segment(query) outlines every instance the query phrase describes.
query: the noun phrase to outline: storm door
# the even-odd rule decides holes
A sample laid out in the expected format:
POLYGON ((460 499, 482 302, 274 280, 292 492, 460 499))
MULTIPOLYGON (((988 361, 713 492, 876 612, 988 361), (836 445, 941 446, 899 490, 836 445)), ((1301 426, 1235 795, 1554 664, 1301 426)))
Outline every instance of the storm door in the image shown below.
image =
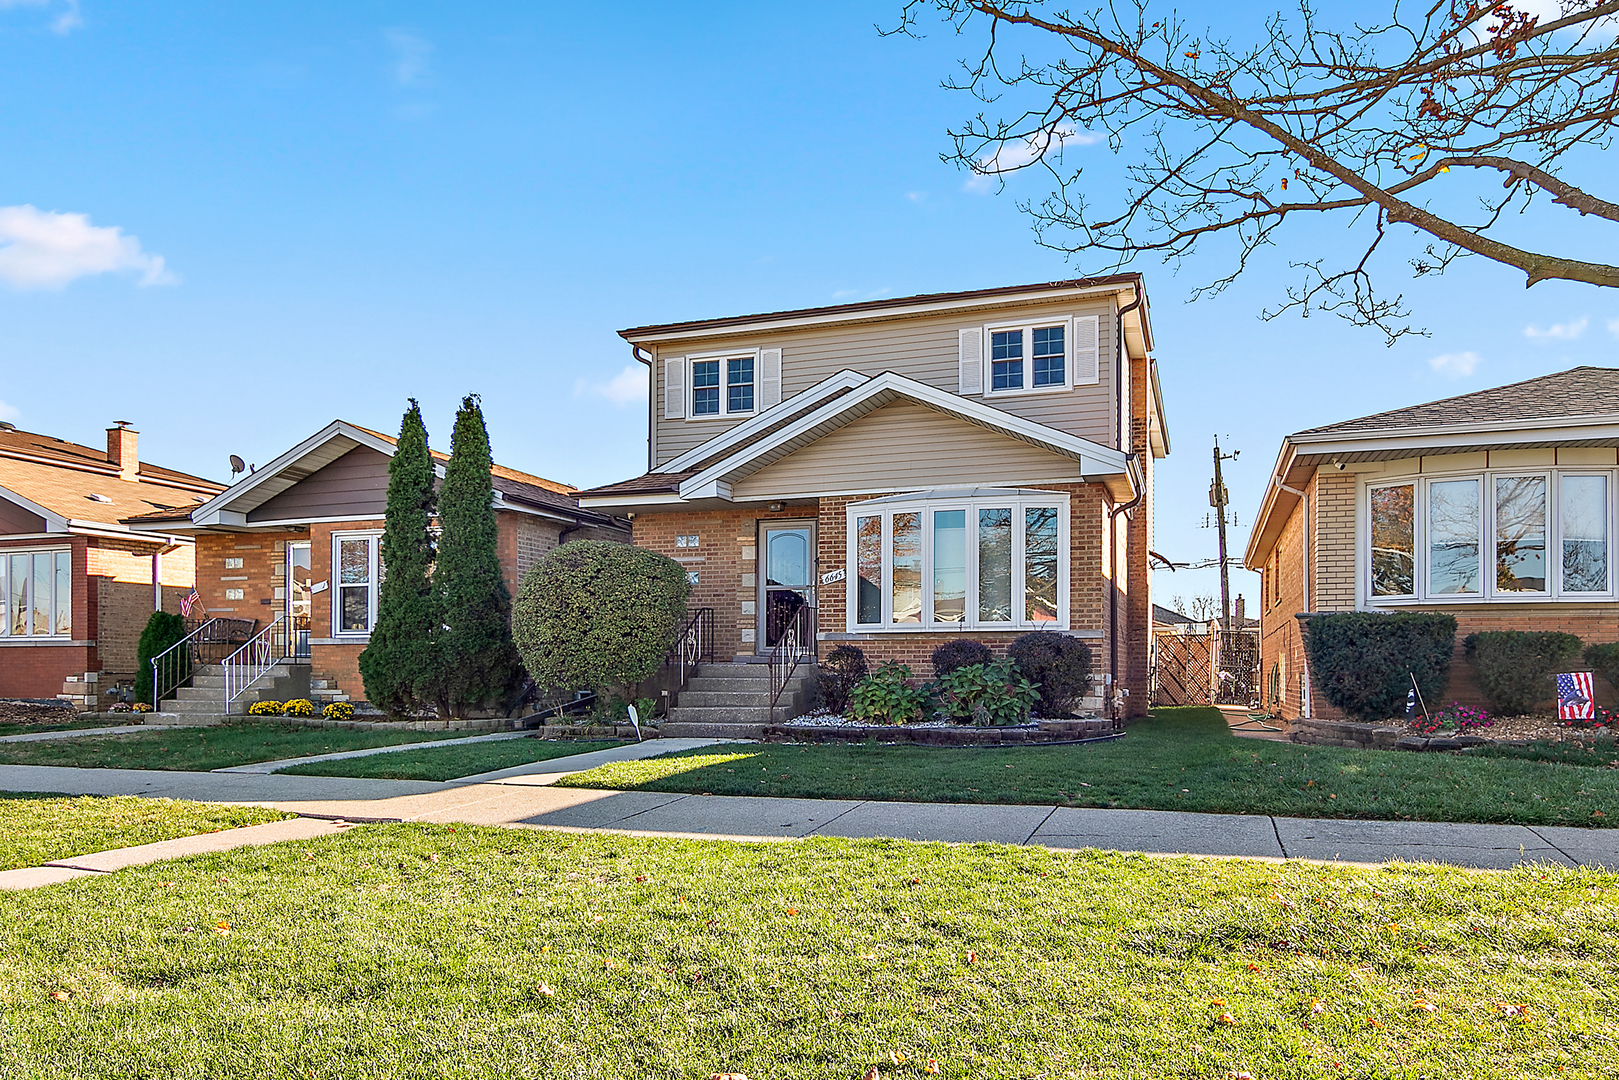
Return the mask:
POLYGON ((814 524, 807 522, 773 522, 760 526, 759 622, 762 632, 757 637, 757 652, 767 652, 779 644, 801 609, 813 606, 815 561, 814 524))

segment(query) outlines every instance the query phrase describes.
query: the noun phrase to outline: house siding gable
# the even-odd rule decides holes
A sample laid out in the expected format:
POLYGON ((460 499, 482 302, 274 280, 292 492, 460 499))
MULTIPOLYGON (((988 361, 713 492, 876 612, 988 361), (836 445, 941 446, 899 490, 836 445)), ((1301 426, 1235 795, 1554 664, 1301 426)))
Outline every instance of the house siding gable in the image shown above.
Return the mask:
POLYGON ((340 516, 357 519, 383 516, 386 510, 389 457, 368 447, 357 447, 273 497, 247 515, 250 522, 299 521, 340 516))

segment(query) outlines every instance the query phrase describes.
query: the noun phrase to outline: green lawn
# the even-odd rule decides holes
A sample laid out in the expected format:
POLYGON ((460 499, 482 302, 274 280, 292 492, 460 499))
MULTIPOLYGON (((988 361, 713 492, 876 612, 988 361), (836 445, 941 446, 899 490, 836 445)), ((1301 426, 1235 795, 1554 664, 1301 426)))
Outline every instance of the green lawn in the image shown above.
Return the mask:
POLYGON ((1534 742, 1522 747, 1510 746, 1484 746, 1467 750, 1468 755, 1534 761, 1544 761, 1600 768, 1619 768, 1619 747, 1613 735, 1598 735, 1576 741, 1550 741, 1534 742))
POLYGON ((1619 825, 1619 770, 1465 755, 1365 751, 1296 745, 1234 737, 1216 709, 1160 709, 1152 719, 1132 725, 1125 739, 1083 746, 980 748, 769 744, 701 749, 662 757, 606 765, 559 781, 567 786, 697 793, 1140 808, 1311 817, 1345 817, 1538 824, 1619 825))
POLYGON ((0 745, 0 764, 204 771, 256 762, 449 738, 471 733, 297 728, 247 722, 217 726, 0 745))
POLYGON ((274 810, 126 796, 102 798, 0 793, 0 870, 37 866, 52 860, 278 820, 294 816, 274 810))
POLYGON ((0 737, 41 732, 88 728, 110 727, 136 724, 133 719, 120 720, 116 719, 97 718, 92 720, 77 720, 68 722, 49 724, 32 724, 0 723, 0 737))
POLYGON ((704 1078, 722 1072, 799 1080, 854 1080, 876 1065, 881 1077, 987 1077, 1467 1077, 1471 1080, 1611 1076, 1619 1024, 1612 1002, 1619 993, 1619 885, 1611 874, 1550 868, 1488 874, 1408 865, 1378 871, 1015 848, 830 840, 758 845, 386 824, 333 837, 170 862, 7 897, 0 976, 0 1074, 29 1078, 498 1077, 704 1078))
POLYGON ((549 741, 530 737, 511 740, 452 747, 399 751, 359 758, 312 763, 290 767, 280 772, 307 775, 443 781, 621 745, 612 741, 549 741))

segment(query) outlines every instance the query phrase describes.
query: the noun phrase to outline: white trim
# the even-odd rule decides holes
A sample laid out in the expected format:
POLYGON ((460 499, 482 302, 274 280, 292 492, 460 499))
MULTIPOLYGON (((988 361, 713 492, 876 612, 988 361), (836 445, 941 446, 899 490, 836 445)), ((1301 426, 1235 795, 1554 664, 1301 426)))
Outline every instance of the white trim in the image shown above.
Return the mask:
POLYGON ((761 349, 738 349, 687 354, 680 361, 684 366, 685 384, 685 422, 699 422, 727 419, 742 416, 753 416, 765 410, 759 405, 761 357, 761 349), (693 364, 699 362, 714 362, 718 364, 718 402, 721 408, 718 412, 697 414, 695 407, 695 391, 693 364), (753 407, 747 409, 731 410, 729 404, 728 360, 752 359, 753 365, 753 381, 749 384, 753 389, 753 407))
POLYGON ((26 511, 44 519, 47 533, 60 533, 68 531, 69 519, 46 508, 4 487, 0 487, 0 498, 13 503, 26 511))
POLYGON ((330 550, 331 561, 327 580, 330 599, 330 621, 332 638, 347 643, 367 642, 376 625, 379 602, 381 569, 380 540, 383 534, 382 529, 332 531, 330 550), (367 627, 366 631, 345 631, 340 628, 341 606, 341 589, 354 588, 353 583, 346 586, 339 581, 341 562, 340 553, 342 541, 365 539, 370 541, 368 575, 368 606, 367 627))
POLYGON ((981 353, 983 368, 981 378, 981 396, 988 399, 1066 392, 1073 389, 1074 357, 1073 342, 1075 317, 1071 314, 1061 314, 1042 319, 1020 319, 986 323, 982 326, 981 353), (1035 387, 1033 383, 1033 330, 1059 328, 1063 331, 1063 382, 1035 387), (993 388, 993 334, 1019 331, 1022 341, 1021 354, 1021 387, 997 390, 993 388))
POLYGON ((1024 632, 1041 629, 1067 631, 1071 624, 1071 501, 1069 493, 987 488, 955 493, 935 492, 850 503, 846 507, 845 593, 845 631, 852 634, 1024 632), (1053 507, 1057 512, 1057 619, 1049 622, 1021 618, 1004 622, 978 621, 978 511, 992 509, 1011 509, 1013 539, 1010 587, 1017 614, 1025 617, 1027 541, 1025 535, 1027 510, 1053 507), (935 514, 953 510, 964 510, 965 608, 963 622, 933 622, 933 587, 935 514), (894 623, 892 572, 893 515, 912 513, 921 515, 921 606, 917 623, 894 623), (881 607, 879 623, 858 623, 859 585, 858 518, 881 517, 881 607))
POLYGON ((860 387, 783 426, 766 444, 762 441, 748 446, 682 482, 679 493, 684 500, 698 496, 692 493, 707 490, 717 479, 730 478, 781 445, 883 393, 907 397, 963 419, 1032 443, 1059 454, 1080 459, 1084 475, 1128 474, 1127 457, 1119 451, 1018 416, 974 399, 964 398, 892 372, 885 372, 866 381, 860 387))
POLYGON ((673 473, 683 471, 733 446, 746 441, 775 422, 785 412, 799 411, 811 406, 821 399, 845 389, 851 389, 867 381, 870 377, 848 369, 844 369, 799 393, 791 396, 784 396, 781 402, 756 414, 740 424, 650 471, 654 473, 673 473))
POLYGON ((634 505, 682 505, 687 501, 676 493, 663 493, 614 495, 610 496, 599 496, 580 500, 582 507, 610 509, 634 505))
POLYGON ((1355 554, 1355 606, 1361 610, 1442 605, 1482 605, 1610 603, 1619 597, 1619 549, 1614 540, 1619 527, 1619 510, 1614 493, 1619 486, 1619 468, 1580 466, 1499 467, 1391 476, 1358 476, 1356 488, 1355 554), (1545 479, 1545 553, 1546 591, 1528 592, 1496 589, 1494 575, 1496 535, 1494 483, 1499 477, 1540 477, 1545 479), (1429 522, 1431 484, 1470 479, 1479 484, 1479 592, 1430 594, 1429 522), (1562 589, 1563 535, 1561 496, 1564 477, 1599 476, 1606 480, 1607 591, 1601 592, 1567 592, 1562 589), (1370 548, 1372 491, 1401 485, 1413 487, 1414 594, 1393 596, 1372 595, 1370 548))
POLYGON ((746 336, 802 327, 815 327, 865 323, 884 320, 1038 304, 1055 304, 1102 296, 1135 297, 1135 286, 1128 281, 1071 288, 1032 288, 1027 291, 988 296, 982 295, 920 303, 897 302, 889 307, 792 316, 761 316, 749 322, 737 322, 709 327, 676 327, 639 333, 632 330, 619 332, 631 344, 642 345, 706 338, 746 336))
POLYGON ((58 541, 37 546, 0 547, 0 641, 64 644, 72 639, 74 579, 71 545, 58 541), (33 573, 33 559, 34 555, 49 555, 48 566, 50 574, 51 594, 46 616, 52 627, 50 632, 43 634, 28 632, 16 635, 12 634, 10 562, 13 557, 23 556, 28 564, 29 596, 27 607, 31 612, 38 609, 38 602, 32 591, 33 573), (57 555, 68 555, 68 573, 66 606, 69 628, 65 633, 54 629, 61 601, 57 594, 59 571, 57 555))

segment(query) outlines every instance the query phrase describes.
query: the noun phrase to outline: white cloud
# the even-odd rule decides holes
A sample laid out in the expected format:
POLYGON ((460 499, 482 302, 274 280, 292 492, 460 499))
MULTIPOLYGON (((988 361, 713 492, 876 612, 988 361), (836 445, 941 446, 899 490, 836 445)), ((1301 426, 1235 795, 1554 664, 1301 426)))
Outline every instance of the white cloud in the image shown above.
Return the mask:
POLYGON ((1524 331, 1525 336, 1532 339, 1574 340, 1580 337, 1588 326, 1589 319, 1583 316, 1570 322, 1554 324, 1544 329, 1531 325, 1526 327, 1524 331))
POLYGON ((618 374, 605 383, 587 383, 584 379, 575 383, 575 397, 588 393, 603 397, 614 405, 623 406, 646 401, 648 394, 648 368, 639 364, 628 365, 618 374))
POLYGON ((164 257, 145 252, 136 237, 124 235, 120 226, 94 227, 86 214, 43 211, 27 204, 0 208, 0 280, 18 289, 41 288, 60 288, 81 277, 116 271, 138 271, 140 285, 173 284, 179 279, 165 268, 164 257))
POLYGON ((3 400, 0 400, 0 420, 11 422, 15 421, 20 418, 21 412, 18 408, 9 404, 3 400))
POLYGON ((904 194, 906 199, 914 203, 919 203, 923 201, 927 198, 927 193, 922 191, 911 191, 904 194))
POLYGON ((1003 143, 993 152, 980 157, 973 165, 974 174, 963 184, 964 190, 984 195, 994 189, 1000 175, 1018 170, 1040 158, 1044 153, 1053 151, 1059 155, 1068 146, 1087 146, 1102 142, 1102 134, 1079 130, 1070 124, 1058 124, 1049 133, 1043 132, 1037 133, 1020 142, 1003 143))
POLYGON ((15 8, 61 8, 50 22, 50 29, 55 33, 65 35, 83 26, 83 21, 80 9, 80 0, 39 0, 0 0, 0 10, 15 8))
POLYGON ((1459 378, 1471 375, 1482 359, 1475 352, 1466 352, 1444 354, 1430 359, 1429 363, 1433 370, 1450 378, 1459 378))
POLYGON ((429 61, 435 47, 430 41, 409 30, 397 27, 384 30, 384 38, 394 55, 393 70, 394 79, 400 86, 418 86, 430 81, 429 61))

